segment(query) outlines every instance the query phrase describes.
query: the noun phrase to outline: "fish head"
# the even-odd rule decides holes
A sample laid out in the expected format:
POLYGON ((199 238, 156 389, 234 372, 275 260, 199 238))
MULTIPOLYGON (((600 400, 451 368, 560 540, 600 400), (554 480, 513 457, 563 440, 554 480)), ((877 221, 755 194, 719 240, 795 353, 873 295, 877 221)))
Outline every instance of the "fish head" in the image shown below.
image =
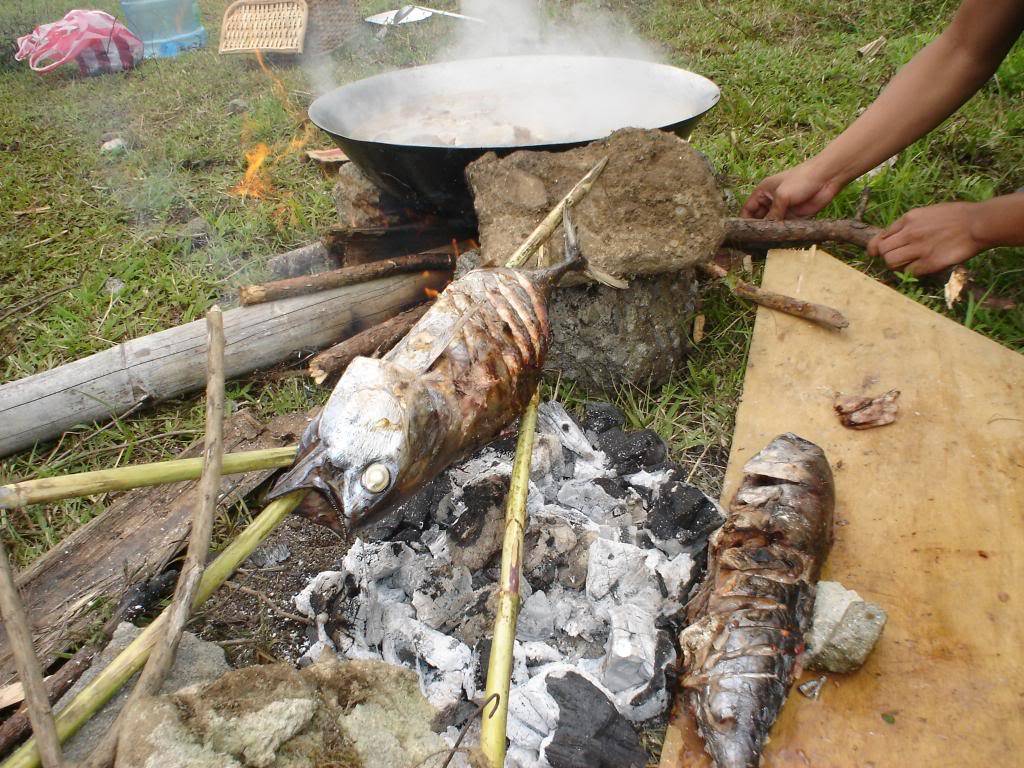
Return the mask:
POLYGON ((325 496, 348 529, 352 530, 373 522, 390 507, 397 494, 403 474, 410 464, 409 437, 409 388, 402 371, 382 360, 356 358, 348 367, 321 413, 314 432, 305 440, 296 463, 280 480, 271 493, 271 499, 302 488, 315 489, 325 496))

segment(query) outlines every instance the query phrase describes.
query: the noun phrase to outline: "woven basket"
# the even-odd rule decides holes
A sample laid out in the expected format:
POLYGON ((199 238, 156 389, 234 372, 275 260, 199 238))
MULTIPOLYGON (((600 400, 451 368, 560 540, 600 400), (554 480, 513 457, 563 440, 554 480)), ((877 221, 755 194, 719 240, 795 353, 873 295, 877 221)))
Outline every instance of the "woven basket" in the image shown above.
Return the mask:
POLYGON ((354 0, 308 0, 309 14, 305 53, 313 55, 329 53, 343 44, 355 33, 362 23, 362 14, 359 13, 354 0))
POLYGON ((303 53, 308 13, 306 0, 237 0, 227 7, 223 19, 219 47, 219 53, 262 51, 294 53, 303 53))

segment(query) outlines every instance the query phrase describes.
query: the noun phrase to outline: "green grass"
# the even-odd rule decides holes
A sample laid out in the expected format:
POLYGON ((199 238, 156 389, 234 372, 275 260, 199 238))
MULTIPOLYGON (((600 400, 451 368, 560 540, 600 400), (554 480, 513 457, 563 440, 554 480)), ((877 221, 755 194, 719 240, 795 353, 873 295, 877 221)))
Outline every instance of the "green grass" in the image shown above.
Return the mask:
MULTIPOLYGON (((112 344, 202 316, 213 301, 231 304, 235 285, 263 274, 267 257, 314 237, 336 217, 330 194, 332 182, 288 147, 308 135, 314 147, 329 145, 302 122, 317 82, 343 82, 389 68, 429 61, 448 40, 454 25, 439 20, 395 30, 382 45, 365 34, 344 49, 301 66, 280 58, 269 63, 283 90, 249 56, 219 57, 214 50, 225 0, 200 0, 212 47, 169 60, 149 61, 133 73, 81 79, 72 70, 42 76, 0 60, 0 294, 0 311, 59 288, 68 290, 46 302, 31 303, 0 326, 0 381, 13 380, 107 348, 112 344), (231 195, 245 168, 244 151, 260 141, 273 150, 266 168, 272 191, 260 201, 231 195), (131 143, 126 156, 100 156, 101 136, 116 131, 131 143), (209 244, 195 248, 183 227, 198 216, 209 230, 209 244), (226 106, 235 97, 249 101, 249 113, 231 116, 226 106), (124 282, 124 289, 113 295, 106 289, 112 277, 124 282), (51 206, 43 213, 14 215, 38 206, 51 206)), ((708 75, 723 87, 723 99, 692 138, 709 157, 737 207, 758 180, 816 152, 867 105, 896 69, 941 29, 957 5, 951 0, 843 3, 806 0, 687 2, 644 0, 630 3, 549 3, 551 17, 568 17, 575 6, 613 6, 627 15, 639 35, 661 47, 668 61, 708 75), (857 56, 856 49, 880 34, 890 41, 870 62, 857 56)), ((993 81, 950 122, 902 154, 893 168, 875 177, 868 221, 882 225, 914 206, 955 198, 978 199, 1022 186, 1024 47, 1018 44, 993 81)), ((754 313, 715 286, 701 292, 708 330, 684 373, 658 391, 623 390, 617 398, 634 427, 651 426, 664 435, 697 482, 712 492, 721 481, 754 313)), ((202 428, 202 403, 190 396, 111 423, 76 428, 59 442, 2 461, 0 480, 166 458, 193 440, 202 428)), ((1 534, 23 566, 104 508, 103 498, 34 507, 3 518, 1 534)), ((228 385, 229 401, 266 415, 307 407, 324 396, 304 380, 277 382, 257 376, 228 385)), ((1004 249, 976 259, 971 266, 980 286, 1024 304, 1022 250, 1004 249)), ((1024 348, 1024 312, 987 310, 973 302, 946 313, 1014 349, 1024 348)), ((0 32, 7 40, 76 6, 68 1, 23 0, 0 5, 0 32)), ((943 313, 940 285, 901 279, 862 262, 862 267, 943 313)), ((860 189, 855 184, 835 201, 828 214, 851 215, 860 189)), ((367 12, 396 5, 377 0, 360 4, 367 12)), ((587 394, 562 386, 566 399, 579 403, 587 394)), ((103 0, 90 6, 118 12, 115 2, 103 0)))

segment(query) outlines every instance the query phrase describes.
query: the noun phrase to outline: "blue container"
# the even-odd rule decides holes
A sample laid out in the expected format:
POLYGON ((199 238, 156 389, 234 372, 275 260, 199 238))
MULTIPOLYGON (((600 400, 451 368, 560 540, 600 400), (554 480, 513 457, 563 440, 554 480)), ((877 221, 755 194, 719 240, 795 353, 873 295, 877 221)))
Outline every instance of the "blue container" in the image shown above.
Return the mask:
POLYGON ((126 19, 126 26, 143 41, 145 57, 173 57, 183 50, 202 47, 206 44, 206 32, 201 23, 196 0, 119 0, 126 19))

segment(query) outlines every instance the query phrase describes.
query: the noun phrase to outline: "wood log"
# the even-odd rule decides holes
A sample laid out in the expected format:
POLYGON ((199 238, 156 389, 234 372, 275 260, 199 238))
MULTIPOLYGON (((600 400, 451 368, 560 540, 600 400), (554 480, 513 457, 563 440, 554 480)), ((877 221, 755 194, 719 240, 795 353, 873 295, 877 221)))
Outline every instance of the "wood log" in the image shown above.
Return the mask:
POLYGON ((341 267, 341 260, 330 253, 322 241, 318 241, 274 256, 267 261, 267 266, 271 274, 278 279, 290 278, 341 267))
MULTIPOLYGON (((57 654, 86 635, 96 618, 93 607, 107 598, 116 602, 128 584, 143 580, 162 570, 183 545, 188 535, 198 480, 137 490, 124 494, 105 511, 63 540, 59 546, 40 557, 18 576, 17 583, 34 624, 33 631, 36 650, 44 666, 53 662, 57 654)), ((265 425, 243 410, 227 420, 224 430, 224 450, 237 451, 292 445, 302 433, 309 418, 303 413, 280 416, 265 425)), ((223 476, 220 487, 220 503, 223 508, 238 501, 277 470, 269 469, 248 474, 223 476)), ((0 686, 15 678, 6 632, 0 627, 0 686)), ((201 441, 180 455, 199 456, 203 450, 201 441)))
POLYGON ((852 219, 794 219, 778 221, 738 218, 726 218, 724 245, 743 247, 778 245, 793 245, 830 242, 848 243, 865 248, 870 240, 880 233, 880 229, 852 219))
POLYGON ((448 221, 435 223, 428 220, 385 227, 360 227, 336 226, 325 232, 323 241, 328 253, 341 260, 346 267, 410 253, 421 253, 431 250, 450 248, 452 241, 461 241, 478 238, 475 223, 460 221, 448 221))
POLYGON ((239 291, 241 305, 248 306, 366 282, 401 273, 435 270, 453 272, 455 268, 455 256, 449 253, 427 253, 402 256, 315 274, 260 284, 242 286, 239 291))
POLYGON ((429 308, 430 303, 424 303, 376 326, 353 336, 314 357, 310 363, 308 372, 317 384, 322 384, 326 381, 332 381, 342 374, 351 361, 358 356, 368 357, 388 351, 400 341, 429 308))
MULTIPOLYGON (((117 345, 104 351, 46 372, 0 386, 0 457, 55 437, 75 425, 111 417, 144 402, 175 397, 201 388, 205 380, 205 323, 201 320, 117 345)), ((300 349, 320 349, 389 318, 421 302, 427 289, 440 290, 447 282, 447 274, 432 272, 406 274, 333 290, 224 312, 224 323, 227 342, 225 366, 228 379, 281 363, 300 349)))

